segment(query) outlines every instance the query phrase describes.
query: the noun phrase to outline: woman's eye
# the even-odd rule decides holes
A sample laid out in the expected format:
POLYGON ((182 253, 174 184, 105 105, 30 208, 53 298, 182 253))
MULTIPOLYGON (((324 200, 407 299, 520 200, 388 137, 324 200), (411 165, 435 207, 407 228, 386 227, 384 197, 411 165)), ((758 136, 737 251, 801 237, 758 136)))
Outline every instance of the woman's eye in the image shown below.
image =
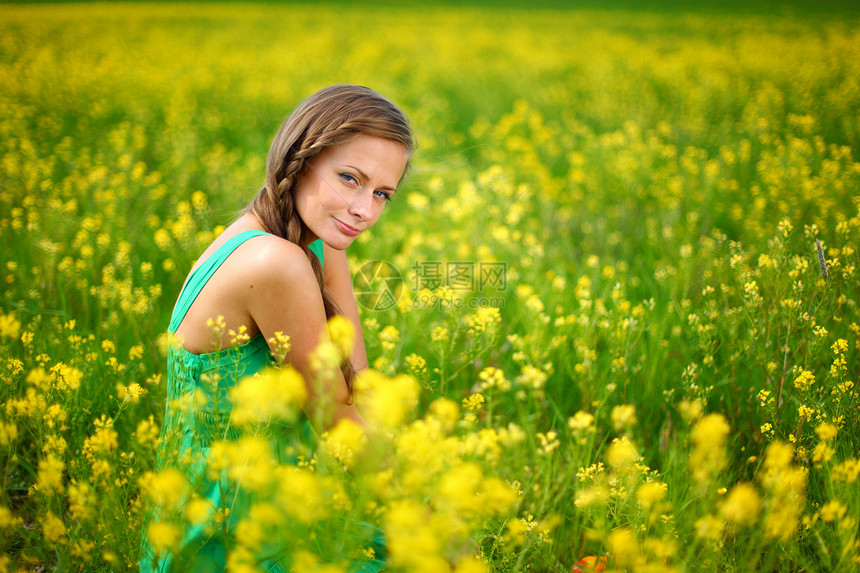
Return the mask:
POLYGON ((386 201, 391 201, 391 195, 387 192, 379 190, 375 191, 376 196, 385 200, 386 201))
POLYGON ((341 178, 346 182, 350 184, 357 184, 358 182, 356 178, 351 175, 347 173, 344 173, 340 174, 341 178))

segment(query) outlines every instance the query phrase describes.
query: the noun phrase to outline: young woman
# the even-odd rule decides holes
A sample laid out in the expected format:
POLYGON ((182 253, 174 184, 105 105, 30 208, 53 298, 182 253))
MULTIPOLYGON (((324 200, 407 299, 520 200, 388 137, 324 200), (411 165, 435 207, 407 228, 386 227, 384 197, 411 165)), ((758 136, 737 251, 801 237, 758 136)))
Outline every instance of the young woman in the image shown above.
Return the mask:
MULTIPOLYGON (((323 389, 308 383, 309 405, 329 404, 324 416, 308 411, 308 418, 322 420, 320 432, 344 417, 363 422, 351 399, 354 372, 368 366, 345 250, 359 234, 373 227, 405 174, 414 145, 406 114, 376 92, 360 86, 340 85, 323 89, 303 102, 279 128, 268 154, 265 184, 241 216, 206 249, 187 279, 174 309, 169 329, 182 343, 171 350, 168 361, 168 405, 162 428, 163 452, 159 465, 169 467, 171 459, 186 458, 199 460, 196 472, 192 461, 189 480, 197 495, 210 501, 214 509, 240 506, 220 481, 208 478, 204 467, 208 449, 229 413, 228 390, 240 380, 275 362, 275 332, 288 335, 291 348, 285 360, 311 380, 310 354, 320 343, 328 340, 327 319, 342 313, 354 324, 357 335, 352 357, 342 365, 343 375, 323 389), (203 407, 184 409, 172 407, 199 389, 207 399, 203 407), (223 326, 214 337, 210 321, 223 316, 223 326), (237 344, 235 335, 243 326, 247 341, 237 344)), ((145 542, 140 566, 142 571, 223 571, 225 566, 225 536, 211 527, 191 527, 176 552, 156 552, 145 542)), ((377 571, 385 564, 371 559, 359 568, 363 571, 377 571)), ((239 518, 234 510, 228 522, 234 527, 239 518)))

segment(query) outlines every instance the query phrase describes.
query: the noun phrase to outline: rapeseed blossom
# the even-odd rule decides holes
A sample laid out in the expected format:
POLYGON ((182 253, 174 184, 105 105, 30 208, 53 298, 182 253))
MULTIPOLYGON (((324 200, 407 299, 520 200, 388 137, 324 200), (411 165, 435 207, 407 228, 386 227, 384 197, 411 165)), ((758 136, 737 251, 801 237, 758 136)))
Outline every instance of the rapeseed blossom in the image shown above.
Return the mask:
POLYGON ((753 525, 757 522, 761 508, 761 499, 754 485, 747 483, 739 483, 733 487, 722 504, 721 509, 721 513, 728 522, 741 526, 749 526, 753 525))
POLYGON ((431 403, 428 410, 430 417, 440 423, 444 433, 448 433, 452 431, 459 417, 459 407, 457 403, 446 398, 438 398, 431 403))
POLYGON ((385 376, 373 370, 368 369, 361 372, 356 379, 356 388, 359 392, 356 398, 356 402, 369 421, 387 429, 392 429, 402 424, 415 406, 417 405, 419 386, 413 377, 401 374, 391 378, 385 376))
POLYGON ((542 391, 548 376, 543 370, 530 365, 524 365, 521 370, 521 374, 517 377, 517 381, 520 385, 534 390, 540 393, 542 391))
POLYGON ((0 336, 13 339, 17 338, 19 335, 21 324, 12 313, 7 314, 0 314, 0 336))
POLYGON ((656 481, 650 481, 641 485, 636 492, 637 502, 647 510, 658 504, 665 498, 667 490, 667 484, 656 481))
POLYGON ((635 415, 635 407, 631 405, 621 405, 613 408, 611 415, 612 420, 616 431, 620 431, 628 429, 636 424, 637 422, 635 415))
POLYGON ((348 319, 341 315, 337 315, 328 320, 328 330, 332 341, 339 350, 342 358, 346 359, 351 355, 355 343, 356 335, 354 326, 348 319))
POLYGON ((179 541, 180 534, 180 530, 177 525, 163 522, 154 522, 149 525, 147 532, 148 541, 152 544, 153 549, 158 553, 174 549, 179 541))
POLYGON ((708 483, 722 470, 726 463, 725 445, 730 429, 724 418, 721 414, 708 414, 696 423, 691 432, 691 437, 694 444, 694 448, 689 459, 690 470, 697 483, 702 487, 708 483))
POLYGON ((364 450, 367 443, 367 438, 363 429, 359 424, 347 417, 338 421, 336 425, 322 436, 322 448, 324 452, 332 456, 349 469, 356 464, 356 456, 360 456, 364 450))
POLYGON ((767 448, 759 479, 766 492, 765 506, 766 510, 763 526, 765 537, 776 538, 786 541, 797 531, 805 497, 807 475, 803 469, 792 467, 791 462, 794 456, 794 449, 789 445, 779 442, 775 442, 767 448))
POLYGON ((607 452, 606 459, 610 466, 617 471, 622 472, 628 471, 639 457, 635 447, 626 437, 619 439, 614 439, 607 452))
POLYGON ((481 381, 477 389, 478 392, 485 392, 493 388, 497 388, 501 391, 508 391, 511 387, 511 383, 505 376, 504 371, 501 370, 494 367, 486 367, 479 373, 478 377, 481 381))
POLYGON ((232 403, 231 423, 240 427, 256 424, 266 424, 274 421, 287 423, 295 421, 308 397, 306 386, 303 378, 299 372, 290 366, 279 368, 269 368, 249 377, 242 379, 239 384, 230 390, 230 399, 232 403))
POLYGON ((167 468, 157 473, 148 472, 141 476, 139 481, 141 490, 156 506, 170 510, 177 509, 184 503, 188 488, 188 483, 183 473, 175 468, 167 468))
POLYGON ((62 493, 65 489, 63 481, 63 473, 65 468, 65 464, 63 460, 49 453, 45 458, 39 461, 36 488, 45 495, 50 495, 56 493, 62 493))
POLYGON ((93 517, 97 499, 97 497, 91 486, 86 482, 77 482, 73 481, 68 487, 69 509, 72 516, 78 521, 87 521, 93 517))
POLYGON ((582 411, 578 411, 573 417, 569 418, 567 423, 569 428, 574 432, 578 434, 585 433, 593 433, 597 430, 594 425, 595 419, 593 415, 587 412, 582 411))
POLYGON ((62 520, 52 512, 49 510, 42 519, 42 532, 46 540, 50 543, 65 543, 66 541, 63 537, 67 531, 66 527, 62 520))
POLYGON ((256 435, 245 435, 234 441, 218 440, 212 445, 208 462, 208 469, 211 479, 219 479, 221 471, 225 471, 228 478, 249 491, 260 491, 269 486, 275 478, 273 472, 277 465, 273 459, 270 444, 264 437, 256 435))

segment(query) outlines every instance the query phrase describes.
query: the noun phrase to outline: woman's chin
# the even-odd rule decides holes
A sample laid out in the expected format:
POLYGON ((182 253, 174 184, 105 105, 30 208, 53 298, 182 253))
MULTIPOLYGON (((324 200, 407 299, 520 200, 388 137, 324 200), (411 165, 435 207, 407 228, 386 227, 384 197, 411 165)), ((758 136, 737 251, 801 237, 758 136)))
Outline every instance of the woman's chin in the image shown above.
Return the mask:
POLYGON ((324 238, 322 239, 323 243, 327 246, 333 249, 340 251, 346 250, 354 241, 356 237, 340 236, 342 237, 324 238))

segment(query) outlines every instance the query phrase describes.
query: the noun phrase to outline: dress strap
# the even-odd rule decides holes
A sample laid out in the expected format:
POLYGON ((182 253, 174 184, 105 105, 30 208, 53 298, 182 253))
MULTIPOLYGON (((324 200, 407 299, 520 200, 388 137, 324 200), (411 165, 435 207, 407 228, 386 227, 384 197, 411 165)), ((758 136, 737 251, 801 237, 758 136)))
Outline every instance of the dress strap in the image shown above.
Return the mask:
POLYGON ((177 330, 191 306, 207 282, 229 256, 242 244, 250 239, 267 233, 257 230, 249 230, 237 234, 229 239, 191 273, 181 291, 174 308, 168 330, 172 333, 177 330))

